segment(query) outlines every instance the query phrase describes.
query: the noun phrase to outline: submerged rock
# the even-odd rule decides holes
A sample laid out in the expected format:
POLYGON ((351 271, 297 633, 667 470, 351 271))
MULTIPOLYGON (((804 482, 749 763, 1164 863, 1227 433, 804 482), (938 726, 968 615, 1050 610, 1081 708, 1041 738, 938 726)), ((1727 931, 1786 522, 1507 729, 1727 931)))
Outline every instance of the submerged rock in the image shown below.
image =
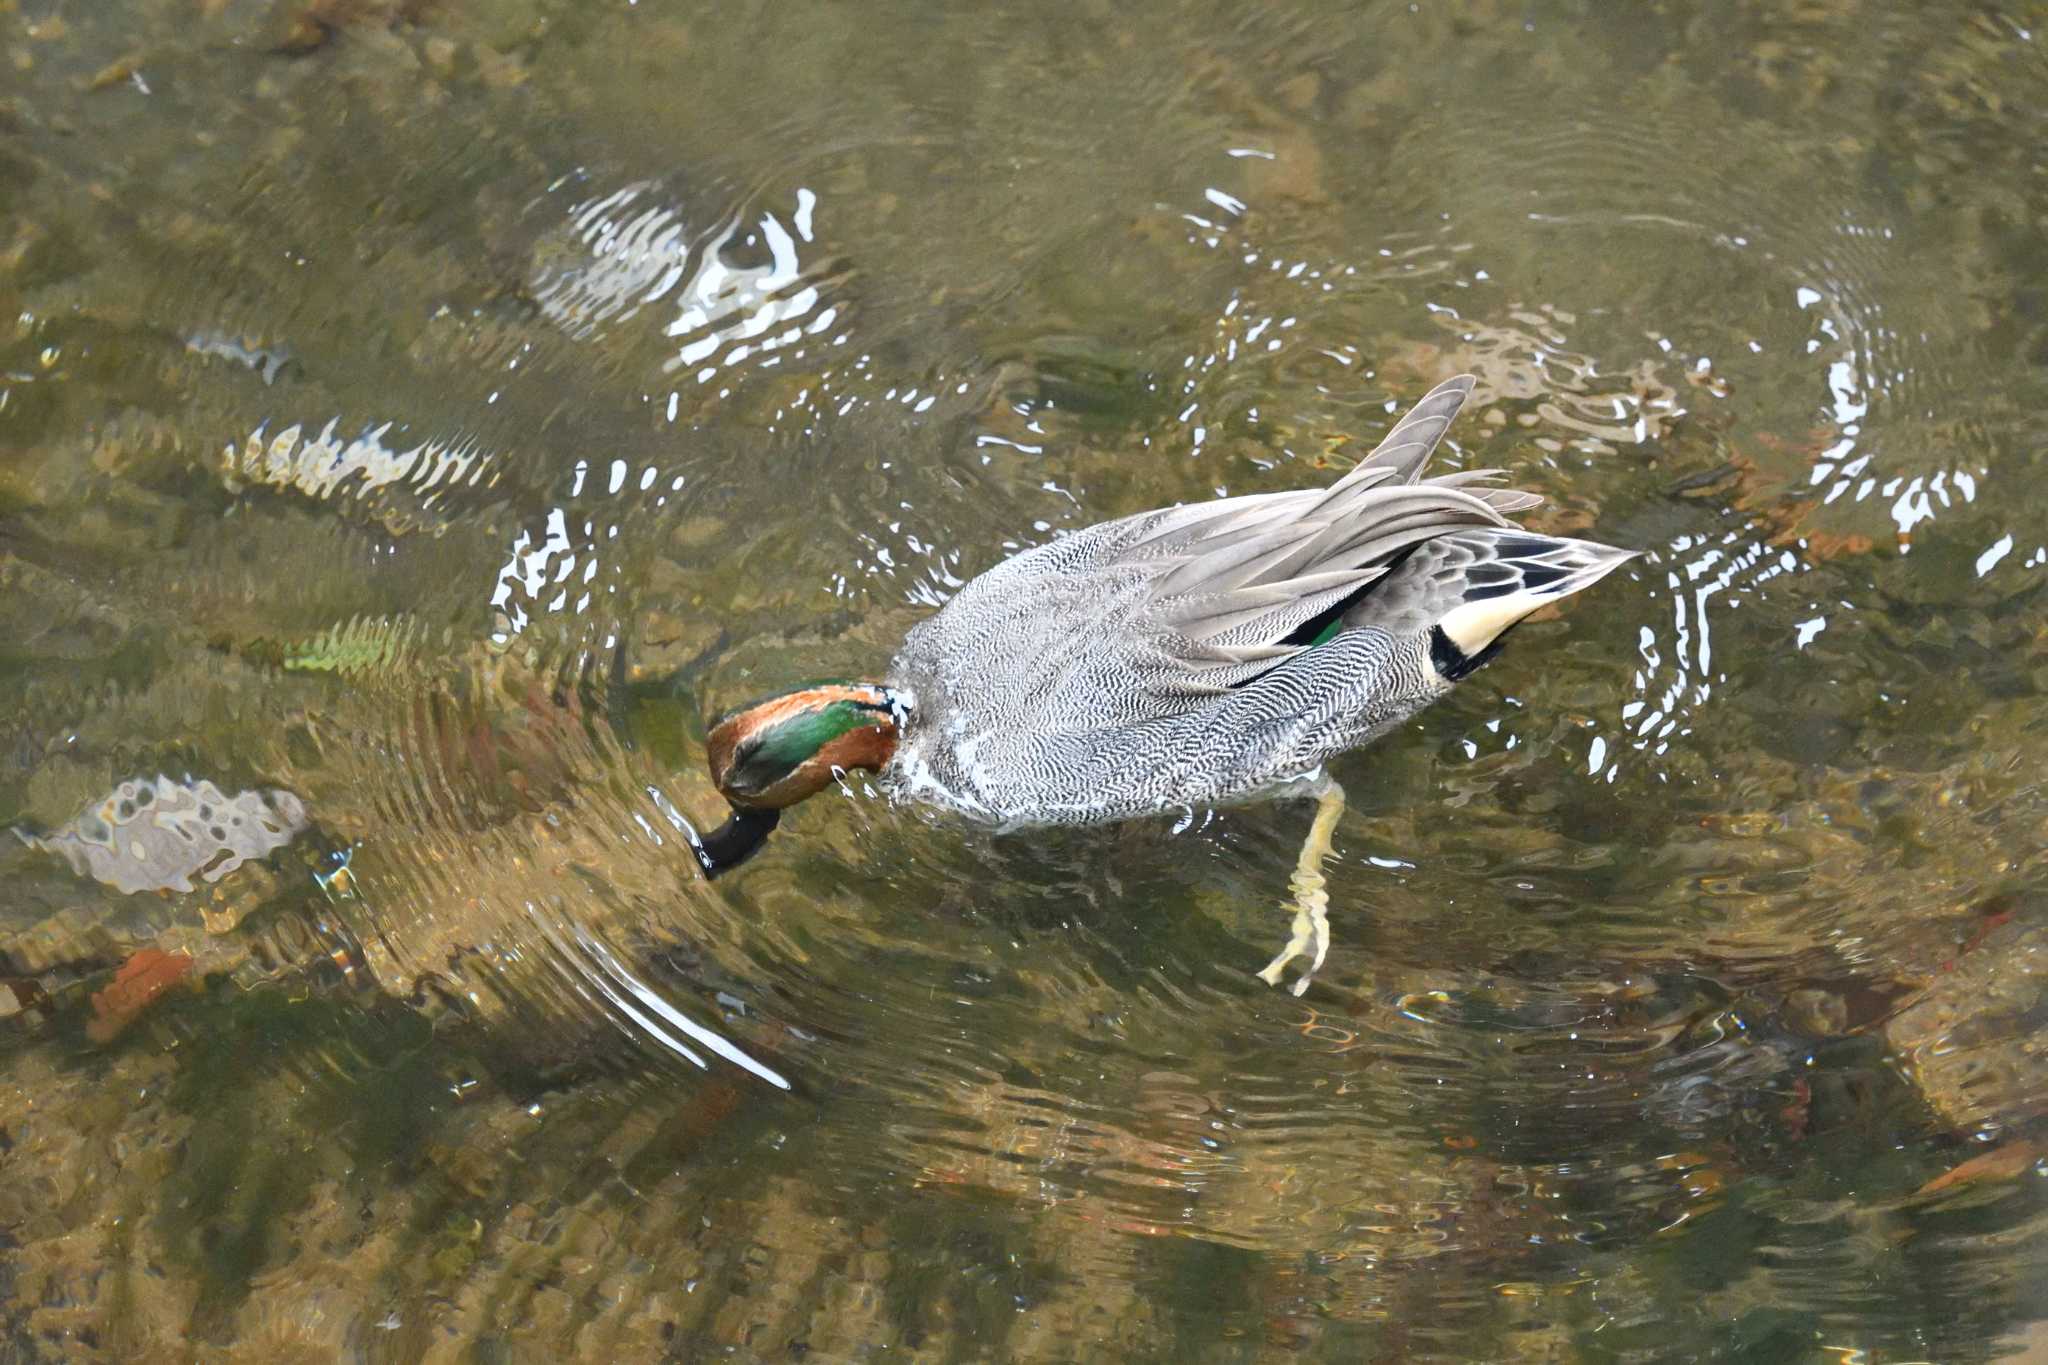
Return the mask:
POLYGON ((1932 982, 1924 995, 1886 1023, 1886 1039, 1932 1108, 1957 1131, 1984 1140, 2014 1129, 2033 1131, 2048 1114, 2041 1081, 2048 1045, 2035 1022, 2048 1010, 2048 932, 2037 925, 2009 922, 1995 925, 1932 982))

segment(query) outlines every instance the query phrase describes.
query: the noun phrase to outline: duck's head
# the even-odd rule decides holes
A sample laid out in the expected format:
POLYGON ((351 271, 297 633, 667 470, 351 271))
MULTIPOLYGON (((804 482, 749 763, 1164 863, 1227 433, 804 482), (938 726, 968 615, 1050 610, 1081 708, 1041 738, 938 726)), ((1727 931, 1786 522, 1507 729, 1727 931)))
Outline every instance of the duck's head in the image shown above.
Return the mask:
POLYGON ((715 876, 750 856, 777 825, 782 810, 818 793, 844 773, 856 769, 880 770, 895 752, 902 713, 898 699, 886 688, 868 683, 819 682, 759 701, 719 719, 707 735, 707 759, 713 783, 732 806, 731 819, 703 839, 698 852, 708 875, 715 876))

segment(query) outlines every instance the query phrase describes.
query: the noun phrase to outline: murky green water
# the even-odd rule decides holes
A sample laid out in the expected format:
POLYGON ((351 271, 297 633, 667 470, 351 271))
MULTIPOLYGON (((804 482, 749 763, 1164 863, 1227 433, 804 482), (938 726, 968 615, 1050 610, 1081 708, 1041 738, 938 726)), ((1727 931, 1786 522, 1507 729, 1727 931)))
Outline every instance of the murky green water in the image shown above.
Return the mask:
POLYGON ((0 1356, 10 1360, 1131 1359, 1982 1360, 2048 1348, 2048 887, 2048 427, 2048 12, 1941 5, 1012 6, 173 0, 116 6, 0 0, 0 827, 0 1064, 0 1356), (1481 375, 1450 459, 1505 468, 1551 501, 1533 522, 1647 551, 1399 734, 1343 763, 1332 960, 1302 1001, 1261 986, 1307 806, 998 839, 854 792, 815 800, 744 870, 706 885, 680 833, 721 813, 701 771, 704 717, 799 678, 874 673, 907 627, 1014 546, 1163 502, 1326 482, 1436 378, 1481 375))

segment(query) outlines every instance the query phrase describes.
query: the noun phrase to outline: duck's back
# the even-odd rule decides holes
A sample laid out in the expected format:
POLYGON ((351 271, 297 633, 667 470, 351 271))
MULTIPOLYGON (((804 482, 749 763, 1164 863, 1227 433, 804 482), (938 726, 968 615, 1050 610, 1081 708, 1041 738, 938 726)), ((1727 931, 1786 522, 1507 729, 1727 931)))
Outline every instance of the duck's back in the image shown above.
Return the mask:
POLYGON ((1515 490, 1467 488, 1494 475, 1484 470, 1421 481, 1420 469, 1472 386, 1464 376, 1432 391, 1360 465, 1328 489, 1291 490, 1147 512, 1088 528, 1016 555, 968 583, 941 611, 909 632, 889 681, 911 698, 909 725, 889 777, 903 793, 1004 823, 1082 822, 1245 797, 1312 769, 1331 753, 1367 740, 1447 690, 1421 637, 1380 628, 1366 606, 1391 568, 1430 541, 1460 532, 1514 531, 1504 515, 1539 501, 1515 490))

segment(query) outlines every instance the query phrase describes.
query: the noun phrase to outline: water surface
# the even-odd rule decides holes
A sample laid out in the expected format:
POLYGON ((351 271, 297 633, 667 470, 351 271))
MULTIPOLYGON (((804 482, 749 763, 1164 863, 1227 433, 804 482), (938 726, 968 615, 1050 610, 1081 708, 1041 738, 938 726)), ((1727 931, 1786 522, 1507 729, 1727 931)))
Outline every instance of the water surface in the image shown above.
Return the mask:
POLYGON ((0 2, 0 826, 0 1167, 0 1354, 10 1359, 1158 1359, 1985 1360, 2048 1348, 2044 1099, 2048 411, 2048 15, 1953 5, 1085 5, 1078 8, 304 0, 88 6, 0 2), (887 805, 859 783, 808 804, 745 870, 707 885, 685 837, 721 812, 701 770, 705 718, 798 679, 875 674, 904 630, 1009 551, 1163 503, 1328 482, 1438 378, 1481 380, 1444 460, 1505 469, 1549 501, 1530 521, 1646 552, 1400 732, 1336 768, 1352 799, 1330 867, 1333 957, 1301 1001, 1252 978, 1279 943, 1305 804, 1002 838, 887 805))

